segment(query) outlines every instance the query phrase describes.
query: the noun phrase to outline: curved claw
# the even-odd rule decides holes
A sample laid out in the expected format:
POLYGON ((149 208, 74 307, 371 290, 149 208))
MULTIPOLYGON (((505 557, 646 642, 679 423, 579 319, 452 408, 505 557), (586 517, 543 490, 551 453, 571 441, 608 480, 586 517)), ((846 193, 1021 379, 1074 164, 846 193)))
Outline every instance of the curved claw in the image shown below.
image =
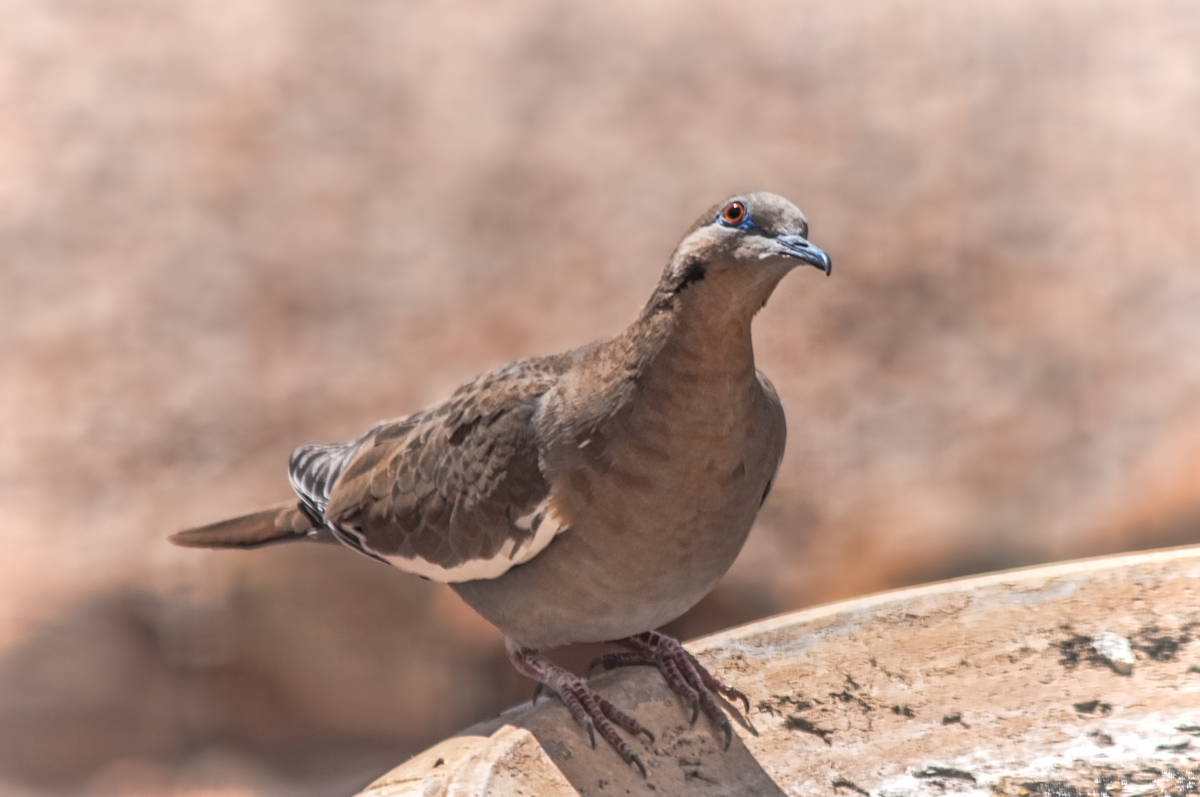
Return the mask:
MULTIPOLYGON (((618 727, 634 735, 645 734, 652 744, 655 740, 654 735, 632 716, 619 709, 599 694, 587 687, 582 680, 546 659, 535 650, 526 648, 508 639, 507 644, 509 658, 518 671, 540 683, 534 694, 540 694, 543 685, 560 698, 576 722, 586 729, 591 747, 595 748, 598 733, 625 762, 637 767, 645 778, 647 772, 645 766, 635 752, 629 741, 620 735, 618 727)), ((620 658, 621 663, 633 663, 620 658)), ((601 663, 608 663, 602 656, 601 663)))
POLYGON ((721 690, 729 700, 741 700, 744 704, 744 710, 747 715, 750 713, 750 702, 747 696, 740 691, 729 686, 727 689, 721 690))
POLYGON ((742 702, 748 716, 751 703, 745 694, 709 673, 676 639, 655 631, 649 631, 617 642, 633 651, 622 655, 624 659, 640 658, 656 665, 672 689, 691 705, 692 710, 689 722, 694 725, 701 710, 710 718, 720 733, 725 750, 731 745, 733 730, 725 711, 718 700, 718 696, 742 702))
POLYGON ((531 700, 531 705, 536 705, 538 700, 542 693, 545 687, 544 683, 537 682, 535 686, 531 700))

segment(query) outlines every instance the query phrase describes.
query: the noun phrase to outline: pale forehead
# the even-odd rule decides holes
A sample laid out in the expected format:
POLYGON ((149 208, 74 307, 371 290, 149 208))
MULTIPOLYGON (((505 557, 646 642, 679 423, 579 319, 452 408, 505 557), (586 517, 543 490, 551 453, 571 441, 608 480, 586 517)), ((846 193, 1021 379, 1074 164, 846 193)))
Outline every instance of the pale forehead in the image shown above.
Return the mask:
POLYGON ((807 230, 807 221, 803 214, 792 202, 781 196, 768 192, 754 192, 743 196, 752 218, 757 225, 765 229, 768 227, 779 228, 775 231, 791 230, 800 227, 807 230))

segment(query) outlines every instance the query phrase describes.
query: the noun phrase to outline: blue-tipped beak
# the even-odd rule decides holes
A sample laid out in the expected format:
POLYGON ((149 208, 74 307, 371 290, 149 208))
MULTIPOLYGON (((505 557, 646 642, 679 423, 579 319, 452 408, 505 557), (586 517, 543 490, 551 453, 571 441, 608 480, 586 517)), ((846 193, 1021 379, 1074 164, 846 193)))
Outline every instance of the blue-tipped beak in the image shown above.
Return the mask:
POLYGON ((798 235, 780 235, 775 238, 787 251, 791 255, 823 271, 828 276, 831 272, 831 259, 824 251, 808 242, 805 238, 798 235))

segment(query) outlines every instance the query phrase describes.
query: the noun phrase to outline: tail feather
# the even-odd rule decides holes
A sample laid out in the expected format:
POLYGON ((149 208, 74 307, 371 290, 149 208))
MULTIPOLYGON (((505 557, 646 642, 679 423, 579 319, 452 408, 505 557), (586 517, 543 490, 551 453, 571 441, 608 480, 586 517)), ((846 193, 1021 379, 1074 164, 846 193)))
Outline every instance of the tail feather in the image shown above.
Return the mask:
POLYGON ((316 535, 317 527, 294 499, 252 514, 178 532, 167 538, 174 544, 185 547, 202 548, 253 548, 272 544, 309 539, 316 535))

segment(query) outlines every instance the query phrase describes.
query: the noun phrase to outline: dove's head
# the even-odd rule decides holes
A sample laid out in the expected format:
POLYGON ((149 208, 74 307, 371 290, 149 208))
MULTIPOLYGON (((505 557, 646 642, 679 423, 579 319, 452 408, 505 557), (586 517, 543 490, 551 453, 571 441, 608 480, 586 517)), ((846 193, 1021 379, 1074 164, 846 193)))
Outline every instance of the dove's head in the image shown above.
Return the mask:
MULTIPOLYGON (((829 256, 808 241, 808 223, 802 212, 787 199, 768 191, 734 195, 714 206, 697 220, 681 241, 664 273, 655 297, 656 302, 670 301, 676 296, 686 302, 685 292, 695 290, 696 294, 720 293, 732 307, 746 305, 754 312, 763 304, 783 276, 798 265, 807 264, 829 274, 832 265, 829 256), (702 290, 699 283, 708 283, 702 290)), ((709 301, 718 297, 708 296, 709 301)))

